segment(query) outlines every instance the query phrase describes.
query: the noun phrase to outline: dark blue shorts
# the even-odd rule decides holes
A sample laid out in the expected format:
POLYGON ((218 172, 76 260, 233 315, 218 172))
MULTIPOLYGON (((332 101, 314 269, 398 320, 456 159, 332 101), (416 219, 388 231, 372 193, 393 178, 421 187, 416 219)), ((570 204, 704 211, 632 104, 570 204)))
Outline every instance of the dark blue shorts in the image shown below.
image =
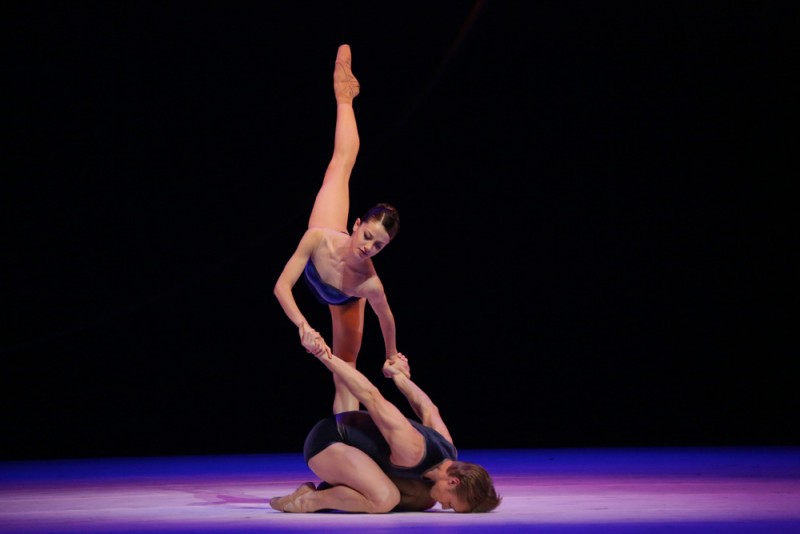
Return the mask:
POLYGON ((334 443, 344 442, 339 431, 336 418, 333 415, 319 421, 311 430, 307 436, 304 445, 304 455, 306 462, 334 443))

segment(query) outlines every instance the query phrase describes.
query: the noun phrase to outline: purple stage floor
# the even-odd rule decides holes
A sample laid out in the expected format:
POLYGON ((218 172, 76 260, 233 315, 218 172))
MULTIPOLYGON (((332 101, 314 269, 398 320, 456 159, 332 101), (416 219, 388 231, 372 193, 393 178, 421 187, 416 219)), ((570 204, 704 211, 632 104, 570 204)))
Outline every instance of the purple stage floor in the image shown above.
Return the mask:
POLYGON ((493 514, 457 514, 436 509, 422 513, 371 515, 333 513, 291 514, 274 511, 267 504, 269 497, 289 493, 302 482, 315 479, 298 454, 13 462, 0 463, 0 533, 149 533, 328 532, 338 530, 365 532, 410 530, 433 532, 554 532, 558 533, 725 532, 800 533, 800 448, 661 448, 657 449, 550 449, 461 451, 461 459, 481 463, 490 470, 504 501, 493 514))

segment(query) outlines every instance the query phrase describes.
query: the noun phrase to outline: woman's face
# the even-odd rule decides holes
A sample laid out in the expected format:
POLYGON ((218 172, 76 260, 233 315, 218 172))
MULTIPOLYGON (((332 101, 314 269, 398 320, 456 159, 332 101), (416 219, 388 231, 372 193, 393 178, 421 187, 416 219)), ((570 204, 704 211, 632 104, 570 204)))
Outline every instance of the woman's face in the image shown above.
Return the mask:
POLYGON ((374 256, 390 243, 390 238, 387 231, 379 221, 375 220, 363 223, 359 220, 355 223, 353 238, 354 253, 361 259, 366 259, 374 256))

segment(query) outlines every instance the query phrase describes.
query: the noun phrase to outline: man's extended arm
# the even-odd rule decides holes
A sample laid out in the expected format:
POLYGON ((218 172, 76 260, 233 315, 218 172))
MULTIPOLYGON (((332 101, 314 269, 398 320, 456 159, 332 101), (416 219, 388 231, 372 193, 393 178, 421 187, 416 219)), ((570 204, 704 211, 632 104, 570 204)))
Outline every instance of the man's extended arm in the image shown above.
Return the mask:
POLYGON ((410 372, 407 360, 402 354, 398 354, 396 358, 386 361, 384 365, 384 374, 391 377, 397 387, 406 398, 414 411, 424 425, 432 428, 446 438, 449 442, 453 443, 450 433, 442 419, 438 408, 426 393, 407 376, 410 372))
MULTIPOLYGON (((416 465, 421 461, 425 451, 425 441, 422 435, 411 423, 396 406, 384 398, 376 386, 371 383, 361 372, 336 356, 322 353, 316 357, 344 384, 367 410, 381 433, 389 445, 391 450, 390 460, 396 465, 403 467, 408 467, 416 465)), ((396 373, 403 374, 399 369, 396 373)))

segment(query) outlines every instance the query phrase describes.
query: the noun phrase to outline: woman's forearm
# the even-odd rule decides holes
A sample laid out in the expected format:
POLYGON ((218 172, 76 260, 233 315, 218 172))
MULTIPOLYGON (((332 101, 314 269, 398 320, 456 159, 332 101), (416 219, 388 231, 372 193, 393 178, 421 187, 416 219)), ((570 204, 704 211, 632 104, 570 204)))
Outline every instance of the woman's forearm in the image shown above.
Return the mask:
POLYGON ((395 322, 393 316, 390 311, 387 317, 379 317, 379 322, 384 340, 387 359, 397 354, 396 329, 395 322))
POLYGON ((297 305, 292 293, 292 288, 283 284, 279 281, 275 286, 273 292, 287 317, 299 328, 302 324, 307 322, 304 316, 297 305))

